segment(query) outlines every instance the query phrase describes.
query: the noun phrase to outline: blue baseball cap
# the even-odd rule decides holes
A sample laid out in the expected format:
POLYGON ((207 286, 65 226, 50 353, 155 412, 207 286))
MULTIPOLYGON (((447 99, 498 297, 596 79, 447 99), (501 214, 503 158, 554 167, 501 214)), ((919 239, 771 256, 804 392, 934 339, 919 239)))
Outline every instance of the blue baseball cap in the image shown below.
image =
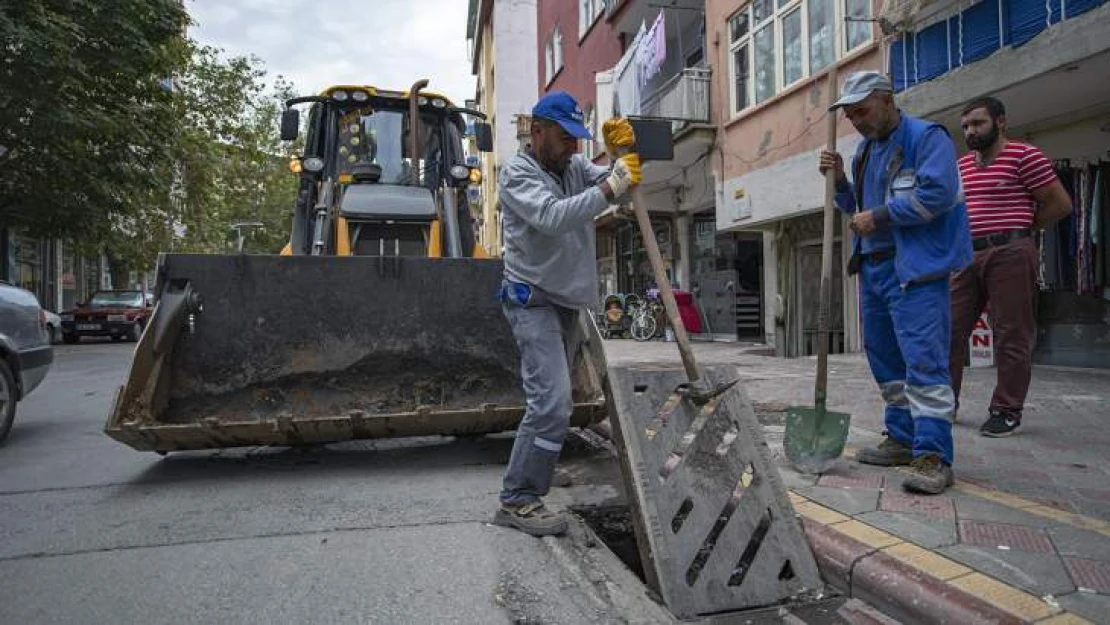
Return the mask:
POLYGON ((574 137, 580 139, 588 139, 592 138, 590 133, 583 124, 584 114, 577 102, 573 97, 564 91, 556 91, 546 95, 537 102, 532 111, 532 116, 557 122, 561 127, 574 137))

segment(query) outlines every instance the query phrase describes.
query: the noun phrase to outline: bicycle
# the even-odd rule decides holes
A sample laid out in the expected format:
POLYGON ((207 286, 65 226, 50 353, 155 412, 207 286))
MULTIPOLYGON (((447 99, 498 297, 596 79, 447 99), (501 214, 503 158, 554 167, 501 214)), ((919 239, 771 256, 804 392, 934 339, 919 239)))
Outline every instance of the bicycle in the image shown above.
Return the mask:
POLYGON ((641 341, 645 341, 652 340, 656 336, 658 329, 658 325, 656 317, 661 306, 655 301, 647 301, 639 300, 631 308, 630 315, 632 319, 630 331, 634 340, 641 341))

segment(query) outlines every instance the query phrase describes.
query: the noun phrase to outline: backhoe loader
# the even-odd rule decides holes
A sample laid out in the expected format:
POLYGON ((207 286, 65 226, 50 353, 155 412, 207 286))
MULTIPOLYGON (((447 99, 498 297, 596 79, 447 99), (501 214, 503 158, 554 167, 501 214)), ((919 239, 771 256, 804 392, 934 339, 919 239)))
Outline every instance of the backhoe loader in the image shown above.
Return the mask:
MULTIPOLYGON (((134 352, 129 374, 116 396, 105 430, 108 435, 138 450, 168 451, 261 445, 292 446, 371 438, 431 435, 475 435, 514 429, 524 412, 517 348, 495 297, 504 267, 477 245, 464 189, 473 175, 463 152, 464 116, 484 120, 482 113, 454 106, 446 97, 423 91, 423 79, 404 92, 343 84, 287 101, 280 124, 284 141, 300 136, 300 106, 308 105, 304 153, 292 166, 300 177, 289 242, 278 255, 211 255, 161 254, 157 269, 156 308, 134 352)), ((571 355, 575 399, 571 425, 585 426, 605 419, 604 357, 595 324, 582 314, 571 355)), ((480 121, 474 125, 478 149, 491 149, 490 126, 480 121)))

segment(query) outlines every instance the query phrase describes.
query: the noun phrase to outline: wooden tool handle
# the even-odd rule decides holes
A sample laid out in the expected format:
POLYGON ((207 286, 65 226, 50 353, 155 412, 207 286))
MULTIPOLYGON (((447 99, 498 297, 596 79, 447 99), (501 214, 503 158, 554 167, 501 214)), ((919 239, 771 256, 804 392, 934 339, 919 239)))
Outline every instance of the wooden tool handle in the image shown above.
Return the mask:
POLYGON ((653 270, 668 319, 675 335, 683 365, 691 386, 700 382, 700 375, 688 337, 680 316, 675 298, 668 279, 661 254, 650 220, 643 194, 637 184, 630 189, 634 211, 653 270))
MULTIPOLYGON (((823 413, 826 405, 829 338, 830 330, 833 232, 835 224, 835 208, 834 204, 836 181, 835 169, 830 167, 825 174, 824 220, 823 225, 821 279, 819 301, 817 361, 817 372, 815 382, 815 408, 823 413)), ((827 151, 836 152, 836 111, 828 111, 827 116, 827 151)), ((827 82, 828 100, 830 106, 836 101, 838 92, 837 69, 835 62, 829 70, 827 82)))

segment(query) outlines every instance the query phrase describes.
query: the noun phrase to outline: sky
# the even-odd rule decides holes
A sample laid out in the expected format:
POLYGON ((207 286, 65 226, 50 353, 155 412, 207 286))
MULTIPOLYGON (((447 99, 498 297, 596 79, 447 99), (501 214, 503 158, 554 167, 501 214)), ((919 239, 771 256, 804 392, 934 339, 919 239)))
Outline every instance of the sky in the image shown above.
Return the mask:
POLYGON ((331 84, 368 84, 387 89, 405 90, 420 78, 429 78, 428 90, 448 96, 458 107, 474 97, 475 78, 471 75, 466 34, 468 0, 379 0, 296 2, 289 0, 185 0, 193 22, 188 34, 200 43, 224 49, 231 56, 254 54, 261 59, 270 79, 279 74, 292 81, 300 95, 315 94, 331 84))

